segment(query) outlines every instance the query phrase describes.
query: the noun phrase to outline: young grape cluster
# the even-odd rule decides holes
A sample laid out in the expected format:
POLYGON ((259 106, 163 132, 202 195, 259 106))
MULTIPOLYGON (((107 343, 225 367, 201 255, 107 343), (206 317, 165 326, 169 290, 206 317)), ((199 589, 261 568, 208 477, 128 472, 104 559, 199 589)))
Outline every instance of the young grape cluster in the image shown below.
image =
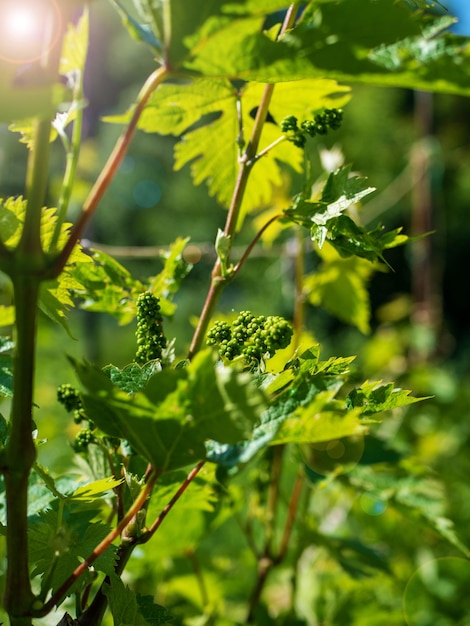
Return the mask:
POLYGON ((230 360, 242 355, 251 365, 264 359, 272 357, 276 351, 287 347, 291 340, 293 332, 292 326, 283 318, 279 316, 256 316, 249 311, 242 311, 231 324, 221 321, 215 322, 207 335, 207 345, 217 345, 220 357, 230 360))
POLYGON ((137 348, 135 362, 141 365, 143 365, 149 361, 162 358, 162 352, 166 345, 166 341, 162 327, 162 317, 160 311, 159 298, 147 291, 139 295, 137 302, 137 328, 136 332, 137 348))
POLYGON ((73 414, 74 421, 78 424, 87 419, 78 390, 68 383, 66 383, 59 386, 57 390, 57 400, 65 407, 66 411, 73 414))
POLYGON ((79 431, 72 446, 75 452, 86 452, 89 444, 96 440, 93 430, 95 429, 95 425, 88 417, 85 412, 78 390, 70 384, 66 383, 59 386, 57 390, 57 400, 65 407, 66 411, 73 415, 74 422, 78 424, 86 420, 88 421, 88 427, 79 431))
POLYGON ((77 433, 74 441, 73 446, 74 451, 78 453, 87 451, 90 444, 96 441, 96 438, 92 430, 88 428, 89 429, 83 429, 77 433))
POLYGON ((343 114, 342 109, 324 109, 323 113, 315 115, 313 120, 308 120, 302 121, 299 128, 297 118, 291 115, 283 119, 280 125, 282 132, 286 134, 288 140, 293 142, 297 147, 304 148, 307 140, 307 135, 311 137, 318 135, 325 135, 329 129, 338 129, 341 125, 343 114))

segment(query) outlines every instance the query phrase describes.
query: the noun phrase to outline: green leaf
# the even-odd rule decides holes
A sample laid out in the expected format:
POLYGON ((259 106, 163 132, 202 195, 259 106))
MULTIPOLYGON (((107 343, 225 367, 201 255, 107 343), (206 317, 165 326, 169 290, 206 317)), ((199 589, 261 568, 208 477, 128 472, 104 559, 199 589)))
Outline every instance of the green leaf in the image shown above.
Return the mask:
POLYGON ((164 265, 162 271, 149 281, 149 291, 160 299, 160 305, 162 314, 169 317, 174 313, 176 306, 171 300, 172 296, 179 290, 181 283, 193 267, 184 258, 183 253, 186 246, 190 239, 179 237, 161 255, 164 265))
POLYGON ((111 0, 116 9, 121 17, 123 24, 134 39, 150 46, 160 61, 162 58, 162 46, 149 24, 141 23, 133 17, 121 3, 116 0, 111 0))
POLYGON ((155 626, 173 621, 166 609, 154 603, 152 597, 148 596, 140 596, 131 591, 117 576, 113 575, 110 580, 111 584, 103 584, 103 591, 108 599, 110 609, 113 619, 114 626, 155 626))
POLYGON ((122 483, 124 479, 117 480, 112 477, 101 479, 79 487, 70 495, 67 498, 68 501, 83 502, 91 502, 98 499, 107 494, 116 487, 122 483))
POLYGON ((6 337, 0 337, 0 397, 13 397, 13 361, 12 356, 8 353, 13 349, 14 345, 10 338, 6 337))
POLYGON ((299 443, 313 443, 324 442, 365 433, 364 425, 359 421, 360 410, 354 409, 348 411, 335 408, 329 406, 334 396, 333 392, 320 392, 314 400, 302 409, 297 409, 293 415, 284 421, 278 433, 274 439, 272 444, 299 443))
MULTIPOLYGON (((45 282, 41 284, 39 305, 42 311, 53 320, 63 326, 67 332, 66 315, 67 309, 75 306, 71 295, 76 291, 81 290, 83 286, 74 273, 76 268, 92 263, 90 258, 77 243, 63 271, 57 279, 45 282)), ((23 197, 19 196, 15 198, 0 199, 0 223, 3 242, 8 248, 13 249, 20 239, 26 211, 26 201, 23 197)), ((41 224, 41 241, 44 251, 49 252, 57 219, 56 208, 46 208, 42 209, 41 224)), ((57 246, 61 248, 67 240, 71 224, 63 223, 57 246)))
POLYGON ((453 522, 444 515, 446 507, 443 485, 428 475, 424 474, 413 475, 398 468, 377 469, 372 466, 357 466, 345 477, 356 488, 361 488, 368 492, 372 490, 381 499, 393 505, 405 516, 409 518, 414 518, 425 524, 468 557, 470 553, 469 549, 462 541, 456 532, 453 522))
POLYGON ((0 446, 4 446, 6 443, 8 436, 8 429, 9 431, 8 423, 2 414, 0 414, 0 446))
MULTIPOLYGON (((277 375, 267 376, 263 388, 268 395, 273 397, 271 405, 262 413, 260 423, 254 429, 250 439, 233 445, 210 441, 206 445, 208 452, 208 459, 220 465, 231 474, 249 462, 264 448, 272 443, 278 443, 277 436, 284 423, 310 407, 325 405, 344 384, 351 363, 355 357, 333 357, 325 361, 320 361, 320 352, 318 346, 313 346, 289 364, 287 369, 277 375)), ((346 420, 343 425, 345 429, 353 428, 353 420, 346 420)), ((345 413, 343 405, 335 417, 345 413)), ((330 424, 334 417, 326 417, 325 426, 328 419, 330 424)))
MULTIPOLYGON (((39 517, 30 525, 29 538, 30 559, 34 565, 32 576, 41 575, 46 577, 50 574, 49 586, 52 591, 57 590, 64 581, 84 559, 88 557, 96 546, 106 537, 110 530, 108 526, 100 522, 91 521, 96 514, 96 510, 85 510, 82 504, 80 508, 73 506, 65 506, 62 510, 61 514, 54 508, 41 512, 39 517)), ((110 546, 94 563, 94 568, 109 575, 114 572, 116 547, 110 546)), ((83 580, 79 579, 68 591, 68 595, 87 583, 87 575, 83 580)))
POLYGON ((409 395, 412 391, 396 388, 393 383, 381 384, 381 381, 370 382, 366 381, 363 385, 350 391, 347 397, 347 405, 352 408, 360 408, 362 415, 371 415, 415 403, 428 398, 417 398, 409 395))
POLYGON ((143 388, 151 377, 160 371, 162 368, 160 361, 155 360, 147 363, 142 366, 136 363, 132 363, 126 366, 122 369, 112 365, 105 366, 102 371, 108 376, 114 385, 129 394, 133 394, 143 388))
POLYGON ((198 354, 187 368, 175 370, 163 370, 154 375, 148 382, 146 387, 129 398, 128 394, 112 386, 111 381, 102 373, 88 366, 74 362, 81 381, 88 389, 88 393, 83 394, 83 400, 88 416, 107 434, 127 440, 134 449, 156 468, 162 471, 179 468, 207 457, 204 444, 207 439, 214 439, 224 443, 234 443, 248 437, 265 406, 264 394, 253 383, 249 374, 230 368, 214 366, 211 350, 198 354))
POLYGON ((63 44, 59 69, 59 73, 65 76, 75 72, 84 72, 88 48, 89 32, 89 20, 88 7, 84 4, 82 13, 76 24, 68 24, 66 33, 63 44))
POLYGON ((312 238, 321 248, 331 231, 332 224, 349 208, 376 189, 367 185, 367 179, 351 175, 351 165, 347 165, 330 174, 324 187, 319 201, 313 201, 302 196, 297 197, 293 206, 285 211, 286 218, 302 225, 310 230, 312 238))
MULTIPOLYGON (((139 121, 139 127, 147 132, 171 133, 177 135, 184 133, 184 140, 175 147, 175 168, 179 169, 190 162, 194 184, 206 181, 209 187, 209 193, 225 206, 229 206, 239 167, 240 122, 243 128, 244 141, 248 140, 254 124, 252 112, 259 105, 264 86, 256 83, 247 84, 237 89, 231 82, 224 79, 200 79, 184 84, 164 84, 152 96, 139 121), (191 126, 200 121, 204 122, 192 131, 191 126)), ((349 98, 347 87, 340 86, 334 81, 317 79, 279 85, 273 96, 269 113, 279 122, 288 114, 294 114, 301 120, 311 117, 313 112, 325 107, 342 106, 349 98)), ((243 207, 245 213, 269 202, 273 187, 282 183, 281 162, 298 171, 302 170, 303 162, 302 153, 290 142, 284 142, 280 147, 269 152, 254 165, 250 178, 243 207)), ((260 145, 260 151, 275 142, 282 134, 277 124, 268 123, 264 127, 260 145)), ((128 116, 110 120, 123 122, 128 116)))
POLYGON ((72 274, 83 287, 74 293, 80 303, 80 308, 90 311, 107 313, 118 319, 120 324, 127 324, 135 318, 136 312, 135 300, 138 294, 145 290, 145 286, 139 281, 134 279, 128 270, 109 255, 102 251, 93 249, 89 251, 92 262, 87 265, 77 265, 72 270, 72 274))
POLYGON ((314 306, 321 306, 341 320, 358 328, 362 332, 367 334, 370 330, 370 300, 368 290, 369 279, 376 268, 372 263, 358 257, 341 258, 331 246, 324 246, 319 253, 323 261, 322 265, 313 273, 305 277, 304 284, 304 290, 310 303, 314 306))

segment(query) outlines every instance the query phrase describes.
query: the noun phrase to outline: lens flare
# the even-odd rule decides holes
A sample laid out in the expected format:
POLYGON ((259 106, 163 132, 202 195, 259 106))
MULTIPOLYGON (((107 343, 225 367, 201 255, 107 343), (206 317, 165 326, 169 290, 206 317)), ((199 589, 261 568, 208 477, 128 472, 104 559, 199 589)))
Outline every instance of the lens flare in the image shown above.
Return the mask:
POLYGON ((5 30, 14 37, 27 37, 35 35, 35 31, 37 30, 37 16, 34 16, 32 11, 26 8, 16 8, 7 14, 4 25, 5 30))
POLYGON ((31 0, 27 1, 9 0, 1 0, 0 5, 0 59, 9 63, 20 64, 30 63, 40 59, 44 53, 53 48, 58 43, 61 27, 61 15, 57 0, 31 0))

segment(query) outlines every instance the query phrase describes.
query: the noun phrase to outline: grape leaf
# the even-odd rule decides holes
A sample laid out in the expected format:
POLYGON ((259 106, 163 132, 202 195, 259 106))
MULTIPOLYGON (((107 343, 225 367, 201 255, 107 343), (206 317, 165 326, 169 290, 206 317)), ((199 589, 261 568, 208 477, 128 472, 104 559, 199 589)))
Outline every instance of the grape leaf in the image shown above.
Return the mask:
MULTIPOLYGON (((39 305, 42 311, 53 320, 61 325, 70 334, 66 321, 66 310, 74 306, 72 294, 75 290, 80 290, 83 286, 74 273, 74 268, 92 263, 90 258, 82 249, 78 243, 71 254, 63 271, 57 279, 45 282, 41 284, 39 305)), ((9 248, 14 248, 20 238, 26 210, 26 201, 23 197, 19 196, 15 198, 0 199, 0 223, 3 242, 9 248)), ((46 252, 50 251, 52 238, 57 220, 56 208, 46 208, 42 209, 41 224, 41 241, 43 248, 46 252)), ((66 222, 62 226, 58 242, 58 250, 66 243, 71 224, 66 222)))
POLYGON ((334 392, 320 392, 311 403, 296 411, 284 421, 272 444, 295 443, 313 443, 329 441, 364 433, 366 429, 359 419, 361 411, 357 409, 345 410, 338 407, 330 406, 334 396, 334 392))
POLYGON ((12 397, 13 393, 13 362, 11 354, 7 354, 13 349, 14 345, 10 338, 6 337, 0 337, 0 397, 12 397))
POLYGON ((147 363, 142 366, 136 363, 132 363, 121 369, 112 365, 105 366, 102 371, 107 375, 116 387, 130 394, 134 393, 143 388, 151 377, 161 370, 162 367, 160 361, 154 360, 147 363))
MULTIPOLYGON (((218 464, 232 474, 245 465, 261 450, 273 442, 277 443, 277 435, 283 424, 300 411, 307 410, 317 402, 327 403, 344 384, 351 362, 356 357, 332 357, 325 361, 321 361, 319 347, 314 345, 289 364, 289 367, 279 374, 267 376, 263 387, 268 396, 272 396, 272 403, 261 415, 260 424, 255 426, 252 436, 249 440, 230 445, 212 441, 207 442, 208 459, 218 464), (320 400, 316 399, 320 394, 320 400)), ((347 425, 347 429, 353 428, 351 420, 347 425)), ((333 418, 325 418, 331 422, 333 418)))
POLYGON ((154 603, 152 597, 137 595, 133 592, 114 574, 110 579, 110 584, 103 584, 103 591, 108 599, 110 610, 113 617, 114 626, 156 626, 167 623, 174 620, 164 608, 154 603))
MULTIPOLYGON (((31 561, 34 565, 32 576, 50 574, 49 584, 52 591, 56 590, 80 563, 83 559, 88 557, 96 546, 105 538, 110 530, 108 526, 100 522, 91 522, 97 511, 69 506, 64 507, 60 516, 54 505, 54 507, 40 513, 30 526, 29 535, 29 547, 31 561)), ((109 575, 114 572, 116 547, 110 546, 94 563, 94 568, 109 575)), ((80 579, 68 590, 68 594, 72 593, 86 583, 86 575, 84 580, 80 579)))
POLYGON ((124 479, 117 480, 112 477, 101 479, 79 487, 71 494, 67 498, 68 501, 83 502, 91 502, 100 498, 122 483, 124 479))
MULTIPOLYGON (((170 133, 178 136, 185 133, 182 141, 177 144, 175 150, 175 170, 191 162, 191 171, 195 185, 206 181, 210 192, 222 205, 229 206, 239 167, 240 121, 243 127, 244 142, 248 140, 254 123, 252 113, 259 104, 264 86, 257 83, 248 84, 237 88, 226 79, 198 79, 185 84, 166 84, 157 89, 150 99, 139 121, 139 128, 147 132, 170 133), (203 124, 194 129, 193 125, 200 120, 203 124)), ((312 113, 324 107, 343 106, 349 98, 349 89, 330 80, 314 79, 297 83, 287 82, 277 87, 270 105, 270 114, 278 123, 288 114, 295 114, 300 121, 312 117, 312 113)), ((293 170, 301 171, 303 164, 302 152, 290 142, 284 142, 280 147, 268 153, 253 166, 243 205, 244 213, 269 202, 274 186, 280 186, 283 180, 280 163, 288 164, 293 170)), ((277 124, 269 123, 264 127, 260 145, 260 151, 275 142, 282 134, 277 124)), ((123 122, 128 120, 129 114, 119 117, 105 118, 109 121, 123 122)))
POLYGON ((117 0, 110 0, 115 7, 121 17, 122 22, 129 32, 133 39, 149 45, 159 61, 163 61, 162 52, 162 47, 161 43, 157 38, 150 25, 145 23, 140 22, 130 14, 126 8, 117 0))
POLYGON ((370 382, 366 381, 361 387, 356 388, 349 392, 346 400, 347 404, 350 408, 360 408, 362 415, 371 415, 415 403, 428 398, 417 398, 410 395, 411 391, 396 388, 393 383, 381 384, 381 381, 370 382))
POLYGON ((149 379, 146 388, 136 393, 132 397, 113 386, 106 375, 87 365, 74 362, 78 375, 88 391, 82 397, 87 413, 99 428, 111 436, 126 439, 134 449, 156 468, 162 471, 179 468, 206 458, 205 440, 212 439, 231 444, 247 438, 265 406, 264 394, 254 385, 249 374, 237 371, 233 368, 215 367, 211 351, 206 351, 198 354, 186 369, 162 370, 149 379))
POLYGON ((375 267, 371 262, 357 257, 342 258, 332 246, 326 245, 318 252, 324 263, 313 273, 306 276, 304 280, 304 290, 310 303, 314 306, 321 306, 341 320, 355 326, 363 333, 368 333, 370 329, 370 300, 367 285, 375 267))

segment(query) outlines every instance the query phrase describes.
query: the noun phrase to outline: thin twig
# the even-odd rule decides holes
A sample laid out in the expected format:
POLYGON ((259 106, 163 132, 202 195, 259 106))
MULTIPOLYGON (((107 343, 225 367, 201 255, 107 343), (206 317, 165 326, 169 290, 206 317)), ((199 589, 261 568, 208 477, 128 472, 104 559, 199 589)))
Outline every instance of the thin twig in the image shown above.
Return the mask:
POLYGON ((150 97, 157 87, 168 77, 169 73, 166 67, 160 67, 151 74, 140 91, 129 123, 117 142, 107 161, 90 192, 83 206, 80 216, 70 232, 69 238, 63 249, 51 264, 50 272, 51 276, 58 276, 67 262, 76 244, 83 234, 88 223, 95 211, 99 203, 114 177, 126 153, 134 134, 141 115, 150 97))
POLYGON ((263 234, 267 229, 271 225, 283 217, 283 214, 278 214, 273 217, 258 231, 253 239, 250 243, 245 249, 239 261, 232 271, 230 275, 232 279, 236 276, 245 262, 252 253, 253 249, 263 234))
POLYGON ((188 475, 172 498, 170 500, 161 512, 150 528, 139 538, 138 542, 139 544, 146 543, 158 529, 170 511, 183 494, 205 464, 205 461, 200 461, 188 475))

